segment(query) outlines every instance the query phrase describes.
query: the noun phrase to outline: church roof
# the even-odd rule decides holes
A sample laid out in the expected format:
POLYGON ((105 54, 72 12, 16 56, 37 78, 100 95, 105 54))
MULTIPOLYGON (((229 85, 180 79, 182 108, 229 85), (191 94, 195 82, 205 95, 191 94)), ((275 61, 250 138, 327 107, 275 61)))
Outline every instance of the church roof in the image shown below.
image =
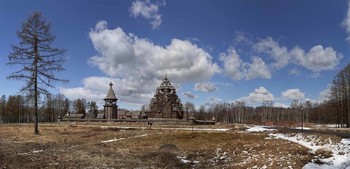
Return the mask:
POLYGON ((113 86, 112 81, 109 85, 110 87, 106 96, 104 100, 117 100, 116 96, 112 87, 113 86))
POLYGON ((159 85, 158 90, 161 89, 170 89, 175 90, 175 89, 171 84, 167 77, 165 77, 162 82, 160 86, 159 85))

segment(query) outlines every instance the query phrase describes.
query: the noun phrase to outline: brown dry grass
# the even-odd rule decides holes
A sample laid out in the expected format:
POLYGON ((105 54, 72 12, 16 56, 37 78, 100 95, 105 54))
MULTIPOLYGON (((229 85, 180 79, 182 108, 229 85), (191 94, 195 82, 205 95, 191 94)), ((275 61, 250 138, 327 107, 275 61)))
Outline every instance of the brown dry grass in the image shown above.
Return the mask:
MULTIPOLYGON (((101 128, 99 123, 93 124, 71 124, 64 123, 60 124, 40 124, 40 135, 33 135, 33 125, 0 125, 0 167, 15 168, 251 168, 253 167, 282 168, 290 166, 294 168, 300 168, 312 159, 312 155, 308 153, 308 149, 299 145, 281 140, 269 139, 266 133, 249 133, 241 132, 239 127, 235 126, 224 126, 233 129, 227 132, 205 132, 155 129, 151 130, 142 130, 134 129, 130 130, 101 128), (114 139, 125 138, 117 141, 103 143, 102 141, 114 139), (188 163, 182 163, 179 157, 190 161, 188 163)), ((102 125, 112 126, 113 124, 102 123, 102 125)))

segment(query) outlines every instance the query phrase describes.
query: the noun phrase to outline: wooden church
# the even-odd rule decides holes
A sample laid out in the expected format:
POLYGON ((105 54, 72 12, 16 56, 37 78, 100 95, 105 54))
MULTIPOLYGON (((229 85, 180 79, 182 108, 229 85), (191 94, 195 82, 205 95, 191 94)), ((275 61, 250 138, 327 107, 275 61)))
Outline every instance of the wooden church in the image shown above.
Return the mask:
POLYGON ((166 76, 159 87, 157 87, 156 92, 154 96, 151 100, 149 105, 150 109, 146 114, 147 114, 147 118, 157 118, 176 119, 183 119, 184 115, 181 101, 179 97, 178 97, 176 93, 176 89, 172 86, 168 78, 166 76))
MULTIPOLYGON (((142 112, 138 118, 169 119, 183 119, 184 117, 183 107, 180 99, 176 93, 176 89, 172 85, 166 75, 161 84, 158 88, 157 86, 156 92, 150 102, 150 110, 146 112, 146 117, 142 116, 142 112)), ((105 102, 104 107, 104 119, 123 119, 125 118, 122 112, 118 116, 118 111, 117 100, 118 100, 113 89, 113 84, 111 83, 108 85, 110 86, 106 96, 104 99, 105 102)))

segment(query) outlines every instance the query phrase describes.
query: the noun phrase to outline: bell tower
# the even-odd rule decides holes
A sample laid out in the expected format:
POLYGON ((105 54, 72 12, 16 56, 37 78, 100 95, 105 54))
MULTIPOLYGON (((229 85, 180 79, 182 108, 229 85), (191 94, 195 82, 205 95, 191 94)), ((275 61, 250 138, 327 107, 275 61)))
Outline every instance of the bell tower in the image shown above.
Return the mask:
POLYGON ((116 119, 117 117, 117 110, 118 106, 117 105, 117 100, 118 100, 113 90, 112 86, 113 86, 112 82, 111 81, 109 85, 110 87, 106 96, 104 99, 105 102, 104 107, 104 117, 107 119, 116 119))

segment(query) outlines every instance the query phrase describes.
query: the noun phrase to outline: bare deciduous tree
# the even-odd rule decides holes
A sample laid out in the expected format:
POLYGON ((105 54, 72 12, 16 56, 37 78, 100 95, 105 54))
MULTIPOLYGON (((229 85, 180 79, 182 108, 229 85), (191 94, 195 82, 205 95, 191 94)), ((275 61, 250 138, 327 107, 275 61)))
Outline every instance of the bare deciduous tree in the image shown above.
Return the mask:
POLYGON ((8 65, 17 65, 21 66, 21 69, 11 74, 7 79, 22 80, 26 81, 26 85, 21 90, 21 92, 26 91, 34 98, 35 116, 34 134, 39 134, 38 125, 38 99, 41 94, 48 94, 47 87, 54 87, 51 83, 55 81, 68 82, 67 80, 60 79, 55 76, 53 72, 58 72, 64 70, 62 66, 64 61, 63 56, 65 50, 54 48, 51 45, 55 39, 54 35, 50 33, 51 24, 43 17, 40 12, 34 12, 22 25, 21 30, 17 31, 17 35, 20 40, 19 45, 17 46, 12 45, 13 52, 9 56, 9 60, 8 65))

